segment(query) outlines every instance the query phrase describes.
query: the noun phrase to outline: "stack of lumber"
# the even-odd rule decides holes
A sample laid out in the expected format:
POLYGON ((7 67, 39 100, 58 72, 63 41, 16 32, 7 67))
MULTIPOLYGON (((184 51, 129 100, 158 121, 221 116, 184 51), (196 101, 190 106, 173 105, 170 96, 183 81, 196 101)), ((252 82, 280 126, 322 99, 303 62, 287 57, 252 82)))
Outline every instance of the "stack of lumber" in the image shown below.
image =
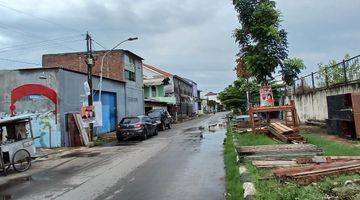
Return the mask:
POLYGON ((304 143, 305 141, 305 140, 298 132, 291 128, 281 123, 277 122, 272 122, 274 123, 270 123, 270 124, 268 127, 269 132, 275 136, 277 138, 282 141, 286 143, 304 143))
POLYGON ((322 154, 322 150, 316 146, 311 144, 281 144, 277 145, 268 145, 250 146, 246 146, 236 147, 238 153, 240 157, 250 160, 288 160, 293 158, 304 157, 311 157, 322 154))
POLYGON ((328 176, 334 175, 338 175, 344 173, 351 173, 360 172, 360 160, 351 160, 349 161, 343 161, 329 162, 321 164, 310 166, 301 167, 287 168, 273 170, 274 176, 280 179, 285 180, 291 179, 296 181, 300 184, 307 184, 321 179, 328 176))

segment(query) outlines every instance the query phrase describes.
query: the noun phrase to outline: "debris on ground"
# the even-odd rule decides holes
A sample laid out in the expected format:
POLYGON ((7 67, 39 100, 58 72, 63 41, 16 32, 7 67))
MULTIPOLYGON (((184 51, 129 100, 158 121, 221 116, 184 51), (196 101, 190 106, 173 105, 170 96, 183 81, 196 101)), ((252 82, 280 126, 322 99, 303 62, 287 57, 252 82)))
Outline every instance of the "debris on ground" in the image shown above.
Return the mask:
POLYGON ((290 160, 294 158, 303 157, 312 157, 317 155, 321 155, 323 153, 322 149, 321 149, 314 145, 310 144, 279 144, 277 145, 268 145, 250 146, 246 146, 236 147, 239 156, 245 159, 250 160, 290 160))
POLYGON ((306 142, 303 136, 300 135, 297 130, 295 130, 279 122, 272 122, 274 123, 270 123, 270 124, 268 127, 269 132, 277 138, 282 141, 286 143, 304 143, 306 142))
POLYGON ((286 168, 282 168, 273 170, 274 176, 282 180, 294 180, 300 184, 308 184, 312 182, 317 181, 325 177, 333 175, 337 175, 345 173, 349 173, 360 172, 360 160, 352 160, 348 161, 344 161, 328 162, 321 164, 317 164, 310 166, 300 167, 286 168))

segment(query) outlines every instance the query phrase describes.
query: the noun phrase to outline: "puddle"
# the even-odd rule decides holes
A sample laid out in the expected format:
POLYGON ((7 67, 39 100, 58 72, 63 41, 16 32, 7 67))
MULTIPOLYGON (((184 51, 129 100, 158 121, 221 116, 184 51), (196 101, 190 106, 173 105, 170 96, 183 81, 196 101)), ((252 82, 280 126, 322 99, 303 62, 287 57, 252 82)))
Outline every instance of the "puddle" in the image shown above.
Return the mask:
POLYGON ((61 156, 61 158, 78 157, 93 157, 97 156, 101 154, 101 152, 72 152, 74 153, 71 153, 61 156))

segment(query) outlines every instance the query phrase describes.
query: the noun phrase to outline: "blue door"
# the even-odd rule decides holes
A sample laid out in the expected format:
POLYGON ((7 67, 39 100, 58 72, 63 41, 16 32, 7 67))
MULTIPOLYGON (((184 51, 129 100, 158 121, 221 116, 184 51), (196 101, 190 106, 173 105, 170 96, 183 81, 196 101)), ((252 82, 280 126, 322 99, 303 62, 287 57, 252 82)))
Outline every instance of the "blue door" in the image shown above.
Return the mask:
MULTIPOLYGON (((102 102, 102 116, 103 126, 101 127, 97 127, 96 129, 96 133, 100 134, 109 132, 114 131, 116 130, 117 118, 117 110, 116 97, 116 93, 106 92, 102 91, 101 104, 102 102)), ((96 91, 94 97, 94 101, 98 101, 99 99, 99 95, 98 91, 96 91)))

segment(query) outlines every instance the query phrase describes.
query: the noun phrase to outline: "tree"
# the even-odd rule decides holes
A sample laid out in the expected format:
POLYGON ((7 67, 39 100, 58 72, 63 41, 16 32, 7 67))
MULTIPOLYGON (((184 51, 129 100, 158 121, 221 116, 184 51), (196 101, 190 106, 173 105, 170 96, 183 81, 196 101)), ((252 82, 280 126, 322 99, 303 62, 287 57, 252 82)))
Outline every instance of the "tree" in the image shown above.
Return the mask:
MULTIPOLYGON (((259 92, 260 88, 260 84, 257 83, 255 79, 250 78, 250 79, 240 77, 231 85, 230 85, 221 92, 219 94, 219 98, 221 102, 225 105, 227 109, 235 110, 239 109, 242 111, 246 111, 247 100, 246 99, 246 92, 249 92, 250 100, 251 103, 259 102, 260 100, 259 92)), ((283 84, 276 83, 272 83, 272 87, 274 98, 274 99, 278 99, 282 97, 282 93, 284 88, 283 84)))
POLYGON ((239 77, 233 84, 224 89, 224 91, 220 92, 219 97, 219 98, 224 105, 225 105, 227 109, 239 109, 243 111, 247 110, 246 109, 246 92, 249 91, 250 95, 250 100, 254 102, 259 100, 259 90, 260 86, 256 82, 252 80, 248 80, 244 78, 239 77))
POLYGON ((256 78, 257 82, 262 83, 267 83, 269 79, 273 79, 273 74, 278 66, 280 69, 281 74, 282 72, 283 79, 287 84, 291 84, 294 78, 296 78, 302 68, 304 68, 304 65, 301 59, 293 59, 287 60, 288 56, 288 47, 287 34, 285 30, 280 28, 280 12, 276 8, 275 2, 270 0, 233 0, 233 3, 238 14, 238 18, 241 26, 235 30, 234 35, 236 41, 239 45, 241 51, 237 54, 238 58, 237 61, 240 61, 242 66, 245 66, 247 72, 252 76, 256 78))

